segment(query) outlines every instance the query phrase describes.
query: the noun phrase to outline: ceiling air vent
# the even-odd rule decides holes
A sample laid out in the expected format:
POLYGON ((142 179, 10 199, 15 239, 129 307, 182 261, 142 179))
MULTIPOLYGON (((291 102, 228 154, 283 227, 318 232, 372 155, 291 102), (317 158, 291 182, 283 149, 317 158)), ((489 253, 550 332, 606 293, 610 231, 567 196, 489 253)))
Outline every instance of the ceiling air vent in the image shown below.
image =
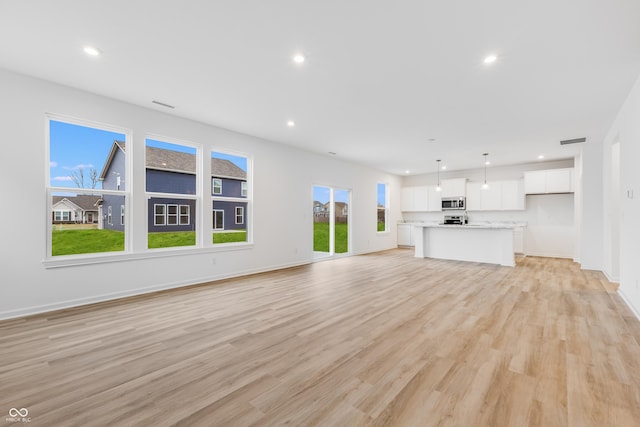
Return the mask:
POLYGON ((580 138, 565 140, 560 141, 560 145, 566 145, 571 144, 587 142, 585 137, 581 137, 583 138, 580 138))

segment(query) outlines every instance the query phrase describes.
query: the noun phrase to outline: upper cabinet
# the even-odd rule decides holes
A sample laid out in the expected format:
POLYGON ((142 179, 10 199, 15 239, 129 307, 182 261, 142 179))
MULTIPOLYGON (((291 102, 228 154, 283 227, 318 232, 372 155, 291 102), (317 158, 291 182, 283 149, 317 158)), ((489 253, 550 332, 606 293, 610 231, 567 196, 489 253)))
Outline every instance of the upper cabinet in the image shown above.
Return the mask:
POLYGON ((524 186, 526 194, 538 194, 561 193, 570 193, 574 191, 573 186, 573 168, 567 168, 563 169, 557 169, 530 171, 524 173, 524 186))
POLYGON ((441 181, 441 185, 442 189, 441 193, 441 197, 455 197, 466 196, 466 188, 467 182, 466 178, 460 178, 456 179, 446 179, 441 181))
POLYGON ((497 181, 489 182, 489 187, 483 190, 481 182, 469 182, 467 185, 467 210, 472 211, 489 211, 512 210, 525 210, 525 200, 523 180, 511 180, 509 181, 497 181))
POLYGON ((402 211, 408 212, 413 211, 418 211, 422 212, 431 211, 441 211, 441 192, 437 192, 435 185, 426 186, 406 187, 402 188, 402 198, 401 203, 402 211))

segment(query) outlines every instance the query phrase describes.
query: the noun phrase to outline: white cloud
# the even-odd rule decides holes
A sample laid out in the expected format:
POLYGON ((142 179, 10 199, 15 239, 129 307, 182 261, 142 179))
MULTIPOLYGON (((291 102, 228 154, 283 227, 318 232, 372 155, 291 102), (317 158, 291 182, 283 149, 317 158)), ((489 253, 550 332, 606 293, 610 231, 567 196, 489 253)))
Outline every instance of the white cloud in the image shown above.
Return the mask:
POLYGON ((54 161, 50 161, 50 167, 57 167, 58 165, 58 163, 54 161))
POLYGON ((67 166, 63 166, 62 168, 66 170, 72 170, 87 169, 94 168, 94 165, 92 164, 79 164, 71 167, 67 166))
POLYGON ((57 176, 52 178, 53 181, 72 181, 71 177, 69 176, 57 176))

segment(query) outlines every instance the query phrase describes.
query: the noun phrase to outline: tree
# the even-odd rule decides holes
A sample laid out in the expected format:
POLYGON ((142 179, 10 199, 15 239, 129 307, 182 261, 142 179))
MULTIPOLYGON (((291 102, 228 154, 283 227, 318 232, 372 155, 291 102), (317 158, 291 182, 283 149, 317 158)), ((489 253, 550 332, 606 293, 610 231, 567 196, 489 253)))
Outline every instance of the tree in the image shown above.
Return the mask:
POLYGON ((72 172, 69 176, 78 188, 88 188, 95 189, 97 185, 98 179, 98 171, 94 168, 90 168, 88 173, 87 182, 85 182, 85 172, 83 167, 79 167, 72 172))

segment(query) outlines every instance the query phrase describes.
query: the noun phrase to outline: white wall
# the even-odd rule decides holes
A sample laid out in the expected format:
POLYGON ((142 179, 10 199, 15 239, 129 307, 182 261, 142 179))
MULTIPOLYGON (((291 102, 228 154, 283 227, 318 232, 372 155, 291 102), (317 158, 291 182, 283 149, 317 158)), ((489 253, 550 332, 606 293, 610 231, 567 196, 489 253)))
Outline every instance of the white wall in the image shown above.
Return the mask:
MULTIPOLYGON (((619 213, 610 212, 604 217, 603 239, 610 248, 619 241, 619 273, 620 283, 619 292, 640 319, 640 169, 638 165, 640 158, 640 77, 636 82, 617 116, 606 137, 599 154, 602 158, 603 178, 604 210, 610 203, 619 204, 619 213), (612 145, 619 142, 620 153, 619 174, 619 185, 613 179, 616 161, 611 158, 612 145), (619 237, 612 234, 616 229, 615 220, 618 222, 619 237), (617 186, 619 194, 611 194, 617 186)), ((615 276, 615 269, 612 263, 614 257, 609 257, 604 268, 608 275, 615 276)))
MULTIPOLYGON (((4 153, 0 176, 6 199, 20 208, 16 211, 2 210, 0 226, 4 249, 1 256, 0 319, 155 290, 312 262, 312 185, 323 184, 352 189, 352 249, 355 254, 396 247, 395 226, 386 234, 376 233, 376 184, 383 181, 390 185, 391 225, 399 220, 401 178, 332 157, 310 153, 288 146, 225 130, 6 71, 0 70, 0 113, 4 153), (254 158, 254 244, 251 248, 231 251, 189 250, 180 256, 163 256, 70 267, 44 268, 47 220, 45 184, 48 179, 45 154, 45 113, 54 113, 131 129, 133 134, 132 155, 142 160, 145 132, 152 133, 203 144, 205 152, 213 147, 247 153, 254 158)), ((133 204, 134 242, 146 242, 145 198, 136 198, 133 204)), ((144 168, 137 167, 133 173, 134 190, 144 191, 144 168)))
MULTIPOLYGON (((547 195, 526 195, 526 209, 519 211, 468 211, 469 222, 504 221, 515 221, 528 223, 524 233, 525 253, 534 256, 541 256, 571 258, 575 257, 576 238, 574 194, 551 194, 547 195)), ((574 159, 540 162, 489 168, 487 182, 505 180, 522 179, 525 171, 574 167, 574 159)), ((484 168, 468 170, 447 172, 440 175, 440 179, 459 178, 466 178, 471 182, 480 182, 484 180, 484 168)), ((404 221, 443 221, 443 212, 402 212, 404 221)), ((406 186, 433 185, 437 179, 435 174, 425 174, 405 177, 402 182, 406 186)))

